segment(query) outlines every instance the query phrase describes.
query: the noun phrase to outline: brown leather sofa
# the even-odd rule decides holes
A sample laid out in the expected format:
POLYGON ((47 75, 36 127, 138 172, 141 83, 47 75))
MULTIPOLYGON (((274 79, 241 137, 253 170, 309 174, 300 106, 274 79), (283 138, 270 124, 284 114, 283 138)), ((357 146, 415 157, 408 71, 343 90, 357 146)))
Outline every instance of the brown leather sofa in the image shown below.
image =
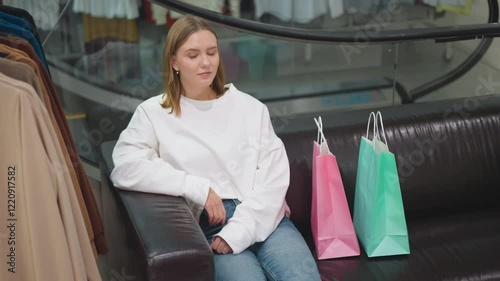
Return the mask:
MULTIPOLYGON (((324 260, 317 262, 323 280, 392 280, 411 281, 454 280, 500 280, 500 97, 487 96, 427 103, 412 104, 378 109, 383 115, 389 148, 396 156, 410 240, 411 255, 374 258, 368 259, 364 253, 358 257, 324 260)), ((182 198, 116 190, 108 178, 113 166, 110 154, 115 142, 108 142, 101 145, 102 163, 103 218, 106 238, 109 242, 110 252, 107 257, 110 270, 124 271, 135 280, 214 280, 212 253, 198 225, 182 198)), ((275 120, 275 129, 285 143, 291 167, 291 183, 287 196, 293 220, 314 251, 310 229, 312 144, 316 137, 316 127, 311 115, 275 120)), ((352 210, 360 138, 365 132, 369 109, 349 112, 322 114, 327 140, 338 161, 348 200, 352 210)))

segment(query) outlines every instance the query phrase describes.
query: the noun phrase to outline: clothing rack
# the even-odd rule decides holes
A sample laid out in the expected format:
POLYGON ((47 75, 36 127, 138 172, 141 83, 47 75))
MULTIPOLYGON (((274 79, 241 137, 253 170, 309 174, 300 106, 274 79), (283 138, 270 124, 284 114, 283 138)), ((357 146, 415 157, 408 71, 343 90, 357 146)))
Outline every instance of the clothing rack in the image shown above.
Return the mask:
POLYGON ((52 79, 39 36, 37 26, 31 14, 25 10, 0 4, 0 99, 0 126, 5 132, 0 139, 0 167, 8 168, 9 178, 7 186, 0 184, 0 194, 9 194, 8 210, 3 209, 4 203, 1 203, 0 219, 12 226, 10 230, 11 243, 0 243, 0 252, 11 254, 7 280, 101 280, 97 267, 96 260, 99 254, 105 254, 108 249, 104 237, 102 224, 93 193, 75 146, 58 93, 52 79))

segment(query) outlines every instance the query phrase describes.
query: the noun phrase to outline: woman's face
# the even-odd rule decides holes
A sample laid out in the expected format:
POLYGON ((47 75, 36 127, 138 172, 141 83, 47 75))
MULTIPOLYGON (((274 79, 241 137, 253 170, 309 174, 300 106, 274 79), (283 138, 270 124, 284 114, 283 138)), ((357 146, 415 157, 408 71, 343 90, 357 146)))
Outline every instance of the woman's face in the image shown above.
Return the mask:
POLYGON ((219 64, 219 56, 216 37, 213 33, 207 30, 198 30, 190 35, 184 43, 179 48, 171 60, 171 64, 175 71, 179 71, 180 79, 183 85, 189 85, 189 87, 203 87, 211 85, 217 72, 219 64))

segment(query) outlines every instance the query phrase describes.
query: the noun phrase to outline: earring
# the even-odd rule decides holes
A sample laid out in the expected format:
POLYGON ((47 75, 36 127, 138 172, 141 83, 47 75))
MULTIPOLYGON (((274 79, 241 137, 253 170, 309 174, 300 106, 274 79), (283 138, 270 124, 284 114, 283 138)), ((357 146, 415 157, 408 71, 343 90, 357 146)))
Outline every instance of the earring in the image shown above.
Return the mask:
POLYGON ((179 71, 176 71, 176 74, 179 75, 179 71))

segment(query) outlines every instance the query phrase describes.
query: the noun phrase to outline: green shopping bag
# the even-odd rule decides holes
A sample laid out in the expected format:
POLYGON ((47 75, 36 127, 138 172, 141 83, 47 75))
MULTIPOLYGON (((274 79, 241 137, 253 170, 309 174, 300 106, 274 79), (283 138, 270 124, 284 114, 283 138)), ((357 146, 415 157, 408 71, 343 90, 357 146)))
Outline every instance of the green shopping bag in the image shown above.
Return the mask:
POLYGON ((372 112, 369 117, 366 137, 362 137, 360 145, 356 183, 353 218, 354 226, 360 242, 369 257, 397 255, 410 253, 408 235, 395 157, 388 149, 380 111, 376 115, 372 112), (373 132, 373 138, 369 139, 369 129, 372 117, 374 119, 373 132), (385 142, 380 141, 379 125, 385 142))

